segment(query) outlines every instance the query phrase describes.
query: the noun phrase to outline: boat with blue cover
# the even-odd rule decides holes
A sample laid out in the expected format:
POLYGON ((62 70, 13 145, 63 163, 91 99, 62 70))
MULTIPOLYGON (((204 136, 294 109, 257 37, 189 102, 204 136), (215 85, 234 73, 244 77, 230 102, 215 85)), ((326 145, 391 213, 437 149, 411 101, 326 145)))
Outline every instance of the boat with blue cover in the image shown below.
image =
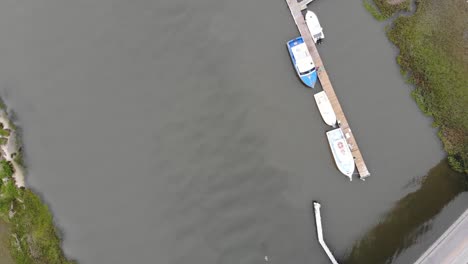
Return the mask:
POLYGON ((317 75, 316 68, 311 55, 302 37, 298 37, 287 42, 288 50, 293 64, 298 75, 303 83, 309 87, 314 88, 315 84, 317 80, 317 75))

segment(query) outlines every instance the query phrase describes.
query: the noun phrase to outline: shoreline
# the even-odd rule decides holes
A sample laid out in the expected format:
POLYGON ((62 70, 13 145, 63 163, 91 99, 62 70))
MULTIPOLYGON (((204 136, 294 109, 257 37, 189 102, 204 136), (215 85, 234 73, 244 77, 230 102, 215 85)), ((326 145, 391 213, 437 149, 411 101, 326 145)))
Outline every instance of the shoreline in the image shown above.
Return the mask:
POLYGON ((22 148, 21 141, 17 133, 17 126, 9 119, 8 110, 0 97, 0 135, 1 143, 0 150, 1 154, 0 161, 0 216, 7 227, 5 246, 9 249, 8 252, 15 263, 22 263, 26 264, 41 263, 76 264, 76 261, 67 259, 62 249, 61 244, 60 232, 55 226, 52 215, 48 207, 41 198, 30 189, 26 187, 25 180, 26 171, 23 165, 22 148))
MULTIPOLYGON (((345 263, 350 264, 373 263, 390 263, 411 247, 415 246, 432 225, 432 222, 446 207, 450 203, 468 189, 463 184, 464 179, 463 174, 453 171, 450 167, 446 159, 442 159, 437 165, 430 169, 426 175, 414 180, 420 185, 417 189, 405 195, 394 204, 391 209, 384 214, 377 224, 372 227, 358 240, 350 248, 346 255, 346 259, 345 263), (445 190, 438 195, 434 196, 434 194, 442 189, 445 190), (420 206, 426 203, 429 199, 431 202, 425 206, 420 206)), ((435 230, 435 234, 441 231, 435 230)), ((419 258, 419 253, 415 258, 419 258)))
POLYGON ((458 172, 464 173, 468 182, 468 122, 466 118, 466 106, 468 102, 465 89, 468 85, 468 62, 465 58, 463 47, 468 45, 468 37, 464 37, 463 29, 464 21, 463 9, 467 6, 462 6, 455 0, 448 0, 445 5, 441 5, 435 0, 406 0, 395 5, 391 4, 392 0, 363 0, 364 7, 376 20, 388 22, 387 37, 399 50, 396 60, 404 79, 413 86, 411 96, 423 113, 433 119, 433 127, 438 128, 438 136, 448 157, 448 161, 452 169, 458 172))
POLYGON ((461 61, 456 55, 456 47, 461 43, 468 45, 468 39, 450 38, 459 28, 460 13, 451 9, 455 4, 453 0, 448 0, 447 7, 438 5, 433 0, 406 0, 412 10, 401 8, 389 14, 378 9, 378 2, 387 1, 388 6, 391 0, 363 0, 364 7, 377 21, 384 21, 389 25, 386 29, 387 37, 399 50, 396 60, 404 79, 413 86, 410 94, 421 111, 433 119, 433 127, 438 128, 438 136, 442 143, 447 156, 424 177, 416 181, 420 183, 419 188, 400 199, 388 213, 358 241, 351 247, 346 257, 346 263, 382 263, 393 262, 407 250, 417 244, 422 235, 430 229, 433 219, 441 213, 444 208, 462 193, 468 191, 468 125, 466 121, 454 122, 467 117, 462 111, 468 102, 462 98, 464 88, 468 87, 468 61, 461 61), (444 33, 438 34, 442 29, 446 28, 444 23, 453 23, 451 35, 444 33), (428 25, 424 23, 428 20, 445 22, 428 25), (426 203, 431 200, 430 206, 416 206, 426 203), (461 131, 456 138, 453 131, 461 131), (454 42, 451 47, 442 47, 443 45, 450 46, 449 42, 454 42), (444 41, 433 41, 438 37, 444 41), (465 75, 459 73, 465 71, 465 75))
POLYGON ((15 181, 16 186, 20 188, 25 186, 25 176, 24 169, 16 162, 15 157, 19 151, 19 147, 17 144, 17 137, 16 132, 9 119, 5 110, 1 108, 0 113, 0 122, 3 126, 3 129, 9 131, 9 135, 4 137, 7 141, 7 143, 0 146, 1 152, 1 159, 4 159, 12 163, 13 168, 14 172, 12 176, 15 181))

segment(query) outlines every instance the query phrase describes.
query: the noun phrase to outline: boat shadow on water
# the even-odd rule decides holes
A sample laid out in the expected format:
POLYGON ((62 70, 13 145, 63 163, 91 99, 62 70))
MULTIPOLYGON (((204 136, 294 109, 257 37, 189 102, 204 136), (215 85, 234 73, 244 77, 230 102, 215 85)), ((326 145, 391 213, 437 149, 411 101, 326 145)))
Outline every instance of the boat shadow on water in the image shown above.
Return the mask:
POLYGON ((450 202, 461 193, 468 190, 467 179, 465 175, 456 172, 450 169, 447 160, 443 160, 436 166, 429 171, 427 175, 420 180, 421 184, 418 190, 408 194, 403 198, 397 202, 395 206, 386 214, 380 222, 366 233, 363 238, 356 242, 347 255, 342 263, 348 264, 369 263, 377 264, 382 263, 391 263, 397 256, 416 242, 419 237, 431 229, 431 220, 450 202))

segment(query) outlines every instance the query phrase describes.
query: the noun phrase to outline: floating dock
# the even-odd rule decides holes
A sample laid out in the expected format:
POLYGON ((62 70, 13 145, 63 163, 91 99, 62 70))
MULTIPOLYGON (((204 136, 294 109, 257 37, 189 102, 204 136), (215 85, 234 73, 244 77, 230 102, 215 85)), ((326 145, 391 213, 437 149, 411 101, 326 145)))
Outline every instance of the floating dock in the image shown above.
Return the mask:
POLYGON ((319 80, 323 89, 327 95, 330 102, 347 141, 354 159, 360 178, 363 180, 370 175, 359 148, 346 118, 336 95, 328 75, 325 69, 322 61, 312 37, 309 31, 302 12, 312 0, 304 0, 300 2, 296 0, 286 0, 294 20, 303 39, 307 46, 316 66, 319 80))
POLYGON ((314 201, 313 203, 314 209, 315 218, 317 233, 317 235, 319 243, 322 247, 330 260, 333 264, 338 264, 338 263, 330 250, 326 244, 323 237, 323 233, 321 220, 320 207, 321 207, 320 203, 314 201))

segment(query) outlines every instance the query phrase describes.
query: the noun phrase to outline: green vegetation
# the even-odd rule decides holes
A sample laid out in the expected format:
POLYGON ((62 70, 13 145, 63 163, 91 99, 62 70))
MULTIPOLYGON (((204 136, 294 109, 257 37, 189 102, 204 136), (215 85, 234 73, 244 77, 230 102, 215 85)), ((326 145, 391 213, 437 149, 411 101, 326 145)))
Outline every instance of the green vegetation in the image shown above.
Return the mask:
MULTIPOLYGON (((408 82, 414 84, 416 88, 412 91, 412 96, 422 111, 426 114, 434 118, 433 126, 439 128, 439 135, 448 154, 448 160, 451 167, 457 171, 468 174, 468 117, 468 98, 467 94, 468 80, 468 65, 464 52, 464 48, 467 41, 464 37, 464 31, 467 20, 464 3, 456 0, 447 0, 442 2, 434 0, 416 0, 417 9, 413 16, 399 16, 394 22, 392 28, 388 30, 389 39, 401 50, 397 60, 401 67, 401 71, 404 75, 408 73, 408 82)), ((374 0, 376 5, 385 17, 395 8, 385 7, 387 0, 374 0)))
POLYGON ((381 21, 385 20, 386 18, 377 8, 374 4, 369 1, 371 0, 363 0, 363 4, 365 8, 376 20, 381 21))
POLYGON ((369 0, 363 0, 363 4, 366 10, 378 21, 382 21, 387 19, 399 11, 404 11, 402 10, 410 11, 410 0, 402 0, 404 1, 396 0, 374 0, 373 3, 369 0), (393 5, 388 2, 395 2, 393 5))
POLYGON ((0 128, 0 136, 5 137, 11 136, 10 135, 10 131, 6 129, 0 128))
POLYGON ((8 162, 3 159, 0 163, 0 178, 2 178, 0 189, 0 217, 10 225, 11 239, 9 240, 11 253, 16 263, 23 264, 38 263, 43 264, 57 264, 76 263, 66 259, 60 247, 60 241, 53 223, 53 219, 47 207, 38 196, 28 189, 21 188, 17 188, 12 177, 13 173, 13 166, 8 162))
POLYGON ((385 18, 388 18, 400 11, 410 11, 410 0, 374 0, 374 2, 378 9, 385 18))

